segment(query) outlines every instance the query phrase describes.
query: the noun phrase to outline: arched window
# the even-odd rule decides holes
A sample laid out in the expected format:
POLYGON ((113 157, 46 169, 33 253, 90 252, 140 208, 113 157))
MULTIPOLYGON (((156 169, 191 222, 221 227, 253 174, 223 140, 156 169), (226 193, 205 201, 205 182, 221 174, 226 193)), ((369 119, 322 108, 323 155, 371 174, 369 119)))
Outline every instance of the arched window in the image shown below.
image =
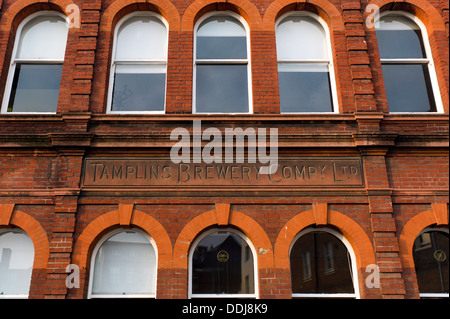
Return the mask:
POLYGON ((66 17, 54 12, 41 12, 25 19, 19 26, 11 60, 11 64, 3 101, 2 113, 56 113, 57 107, 68 32, 68 23, 66 17))
POLYGON ((110 73, 109 99, 108 112, 147 113, 163 113, 165 109, 168 41, 168 25, 162 17, 152 12, 138 12, 126 16, 118 23, 115 32, 112 61, 110 73))
POLYGON ((332 56, 329 43, 328 29, 325 22, 319 17, 306 12, 294 12, 283 15, 276 24, 276 33, 278 68, 281 113, 338 112, 332 56))
POLYGON ((89 293, 89 298, 122 298, 131 297, 138 298, 142 297, 151 298, 156 298, 157 252, 153 240, 145 234, 138 230, 125 230, 121 229, 109 234, 100 241, 93 252, 91 265, 89 293))
POLYGON ((12 230, 0 230, 0 298, 27 298, 29 293, 34 260, 34 246, 29 236, 20 231, 12 230))
POLYGON ((426 30, 421 21, 412 15, 405 13, 395 13, 387 12, 383 14, 375 25, 388 106, 390 112, 443 112, 442 104, 432 59, 431 50, 428 42, 426 30))
POLYGON ((318 229, 310 228, 300 233, 294 241, 290 253, 290 262, 293 298, 358 298, 358 287, 356 275, 356 267, 354 263, 355 259, 348 243, 339 232, 329 229, 318 229))
POLYGON ((245 21, 234 13, 228 12, 215 13, 207 15, 198 22, 195 31, 194 56, 194 113, 251 113, 251 97, 249 48, 248 33, 245 21))
POLYGON ((194 298, 213 298, 217 297, 222 298, 226 297, 239 298, 257 298, 256 288, 255 259, 256 254, 248 239, 243 235, 231 229, 221 230, 216 229, 207 232, 194 242, 190 255, 189 297, 194 298))
POLYGON ((413 255, 420 296, 424 298, 449 298, 449 235, 448 230, 427 228, 415 240, 413 248, 413 255))

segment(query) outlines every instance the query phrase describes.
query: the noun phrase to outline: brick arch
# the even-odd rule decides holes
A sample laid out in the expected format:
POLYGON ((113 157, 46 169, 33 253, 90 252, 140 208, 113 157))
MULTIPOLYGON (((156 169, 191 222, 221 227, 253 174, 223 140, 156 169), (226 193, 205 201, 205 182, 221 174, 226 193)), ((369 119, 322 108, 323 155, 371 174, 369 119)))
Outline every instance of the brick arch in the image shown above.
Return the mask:
POLYGON ((238 211, 230 211, 230 207, 228 204, 216 205, 216 209, 203 213, 192 220, 184 227, 178 237, 174 247, 173 260, 173 268, 188 269, 188 257, 191 246, 196 237, 209 227, 214 226, 234 226, 244 233, 252 243, 255 248, 258 255, 258 268, 269 268, 273 267, 273 250, 269 238, 261 226, 252 218, 238 211))
POLYGON ((73 263, 77 265, 81 268, 86 268, 89 261, 89 255, 100 236, 104 231, 113 227, 118 227, 135 226, 140 228, 152 237, 156 244, 158 253, 158 268, 170 268, 172 256, 172 247, 170 239, 164 227, 154 218, 140 211, 134 210, 133 205, 120 205, 118 210, 106 213, 98 217, 85 228, 77 240, 73 253, 73 263))
POLYGON ((297 234, 302 230, 312 225, 333 226, 339 230, 348 241, 353 249, 356 257, 357 269, 364 269, 371 264, 375 264, 375 256, 373 247, 369 238, 360 225, 350 218, 339 212, 327 209, 326 204, 313 206, 313 210, 303 212, 297 215, 287 222, 278 235, 275 246, 275 267, 280 268, 290 268, 290 263, 289 254, 291 245, 297 234))
POLYGON ((115 22, 126 14, 139 9, 145 4, 150 9, 152 9, 162 15, 168 22, 170 31, 179 31, 180 27, 180 16, 176 7, 168 0, 146 0, 142 1, 128 0, 116 0, 108 6, 102 15, 100 25, 100 31, 112 31, 115 22))
POLYGON ((189 6, 184 13, 182 18, 181 25, 181 31, 193 31, 194 26, 198 18, 202 15, 206 13, 204 10, 206 8, 212 8, 213 5, 216 4, 218 8, 222 8, 226 10, 230 4, 236 7, 237 11, 242 17, 246 19, 251 31, 260 31, 262 28, 262 20, 258 10, 250 1, 246 0, 194 0, 189 6))
MULTIPOLYGON (((11 27, 13 26, 14 20, 18 17, 22 18, 18 20, 20 20, 33 13, 42 10, 55 10, 62 13, 66 15, 71 12, 66 12, 66 8, 70 5, 75 5, 71 0, 54 0, 50 1, 34 0, 18 0, 6 9, 1 18, 0 26, 0 30, 5 30, 3 31, 9 32, 11 27)), ((16 21, 17 26, 21 21, 16 21)))
POLYGON ((345 31, 343 19, 340 12, 333 4, 326 0, 276 0, 270 4, 265 13, 263 19, 263 27, 264 31, 275 31, 275 23, 281 14, 291 10, 295 10, 296 7, 300 5, 312 5, 318 10, 317 14, 325 20, 329 26, 331 32, 334 31, 345 31))
POLYGON ((0 226, 14 226, 20 228, 29 236, 33 243, 35 252, 33 268, 42 269, 48 268, 47 266, 49 255, 49 244, 46 232, 45 231, 38 221, 28 214, 14 209, 14 204, 10 205, 0 205, 0 226))
POLYGON ((413 256, 413 246, 415 240, 422 230, 432 225, 448 227, 449 221, 447 204, 433 204, 432 209, 420 213, 416 215, 407 222, 402 231, 399 238, 400 256, 401 256, 402 264, 404 268, 414 269, 415 267, 413 256))
POLYGON ((375 5, 379 7, 381 11, 390 10, 390 6, 396 5, 397 7, 393 10, 401 10, 409 12, 416 16, 427 26, 427 30, 430 35, 434 31, 439 31, 446 32, 445 23, 441 15, 437 9, 433 5, 426 1, 416 0, 404 0, 400 1, 384 0, 374 0, 367 4, 367 6, 371 5, 375 5))

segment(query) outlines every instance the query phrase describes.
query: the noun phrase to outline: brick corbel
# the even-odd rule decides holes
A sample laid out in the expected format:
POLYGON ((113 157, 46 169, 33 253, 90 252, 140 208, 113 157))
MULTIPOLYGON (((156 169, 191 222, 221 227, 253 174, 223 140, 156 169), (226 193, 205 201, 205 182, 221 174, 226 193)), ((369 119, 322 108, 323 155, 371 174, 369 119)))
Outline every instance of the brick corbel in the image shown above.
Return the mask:
POLYGON ((15 204, 0 204, 0 226, 8 226, 10 223, 12 214, 14 210, 15 204))
POLYGON ((313 203, 312 208, 316 225, 325 225, 327 224, 328 210, 328 206, 325 202, 325 204, 313 203))
POLYGON ((220 226, 225 226, 229 224, 230 208, 230 204, 228 203, 217 203, 215 204, 217 219, 217 224, 220 226))
POLYGON ((119 215, 119 224, 123 226, 127 226, 131 224, 132 215, 134 210, 134 204, 119 204, 119 211, 118 209, 119 215))

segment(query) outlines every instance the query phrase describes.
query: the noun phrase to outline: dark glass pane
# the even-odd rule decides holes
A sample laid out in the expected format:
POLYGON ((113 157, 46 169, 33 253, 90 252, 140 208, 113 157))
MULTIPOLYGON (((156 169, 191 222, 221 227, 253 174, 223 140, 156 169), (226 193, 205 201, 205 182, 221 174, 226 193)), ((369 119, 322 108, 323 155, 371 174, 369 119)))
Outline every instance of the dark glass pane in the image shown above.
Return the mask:
POLYGON ((388 15, 381 18, 378 25, 376 27, 376 32, 380 55, 381 59, 404 58, 425 58, 426 56, 422 35, 419 26, 413 21, 405 16, 397 15, 388 15))
POLYGON ((413 249, 413 255, 418 283, 420 293, 449 293, 449 236, 447 233, 436 231, 430 231, 419 236, 415 241, 413 249))
POLYGON ((292 248, 290 256, 292 283, 292 289, 293 293, 354 293, 353 283, 351 274, 350 259, 348 252, 344 244, 336 237, 326 232, 318 232, 320 231, 306 234, 298 239, 292 248))
POLYGON ((247 59, 247 50, 246 37, 197 37, 197 59, 247 59))
POLYGON ((333 107, 332 98, 329 74, 327 66, 316 65, 312 66, 302 65, 287 65, 279 67, 279 85, 281 112, 287 113, 296 112, 333 112, 333 107))
POLYGON ((249 112, 248 84, 247 65, 197 65, 196 72, 196 112, 201 113, 245 113, 249 112))
POLYGON ((230 232, 218 232, 205 237, 198 245, 193 254, 192 267, 192 293, 197 294, 252 294, 255 292, 254 287, 254 271, 253 256, 247 243, 239 236, 230 232))
POLYGON ((63 66, 60 64, 17 64, 15 71, 8 108, 8 112, 56 112, 57 108, 61 79, 63 66))
POLYGON ((164 111, 165 97, 165 89, 166 73, 115 73, 112 109, 114 111, 164 111))
POLYGON ((377 30, 376 33, 379 48, 380 58, 384 59, 397 58, 425 58, 426 56, 421 34, 420 30, 377 30))
POLYGON ((389 110, 391 112, 436 112, 436 106, 432 90, 430 77, 427 64, 383 64, 382 68, 386 92, 389 110))

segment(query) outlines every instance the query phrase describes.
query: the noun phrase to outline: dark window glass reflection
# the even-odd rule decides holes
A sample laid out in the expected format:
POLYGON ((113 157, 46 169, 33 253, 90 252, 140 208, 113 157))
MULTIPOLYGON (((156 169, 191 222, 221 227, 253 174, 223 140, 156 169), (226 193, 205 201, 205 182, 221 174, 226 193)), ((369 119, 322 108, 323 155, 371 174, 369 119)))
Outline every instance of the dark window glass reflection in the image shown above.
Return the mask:
POLYGON ((56 112, 57 108, 61 79, 63 66, 60 64, 17 64, 16 67, 12 86, 11 95, 8 107, 8 112, 56 112))
POLYGON ((113 101, 112 106, 112 111, 164 111, 165 99, 165 91, 166 73, 142 73, 138 74, 126 73, 116 73, 114 81, 113 101))
POLYGON ((246 37, 200 37, 200 35, 197 39, 197 59, 247 59, 247 50, 246 37))
POLYGON ((330 78, 327 65, 311 64, 287 64, 279 66, 279 83, 281 111, 286 113, 299 112, 332 112, 333 109, 330 78))
POLYGON ((192 265, 192 294, 251 294, 255 293, 254 286, 254 271, 253 256, 246 241, 236 234, 229 232, 218 232, 205 237, 197 246, 193 254, 192 265))
POLYGON ((244 113, 249 112, 247 69, 247 65, 197 65, 196 73, 196 112, 202 113, 244 113))
POLYGON ((436 112, 436 106, 432 90, 430 77, 427 65, 421 64, 383 64, 382 68, 385 85, 386 94, 390 112, 436 112))
POLYGON ((415 241, 413 248, 413 255, 418 283, 420 293, 449 293, 449 236, 447 233, 436 231, 432 231, 421 234, 415 241))
POLYGON ((377 30, 376 34, 379 45, 380 58, 382 59, 403 58, 401 59, 410 58, 426 58, 425 51, 420 30, 414 30, 377 30))
POLYGON ((340 239, 329 233, 318 231, 305 234, 298 239, 293 246, 291 251, 290 258, 292 282, 292 289, 293 293, 354 293, 354 288, 352 278, 350 257, 347 249, 340 239))

